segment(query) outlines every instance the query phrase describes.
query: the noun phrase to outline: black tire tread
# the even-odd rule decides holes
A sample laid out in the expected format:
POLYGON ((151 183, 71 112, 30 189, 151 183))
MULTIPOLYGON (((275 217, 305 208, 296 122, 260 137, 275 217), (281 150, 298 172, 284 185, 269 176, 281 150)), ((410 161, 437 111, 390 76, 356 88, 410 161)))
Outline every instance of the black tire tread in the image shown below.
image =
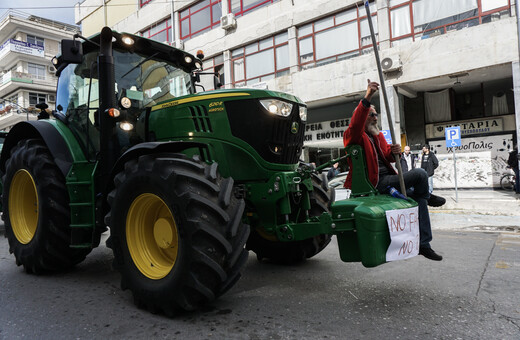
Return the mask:
POLYGON ((245 263, 241 258, 248 256, 245 247, 250 226, 242 224, 241 216, 244 210, 244 201, 233 196, 233 180, 230 178, 222 179, 218 173, 216 162, 208 165, 196 157, 189 159, 184 154, 168 154, 164 155, 145 155, 127 162, 123 171, 114 178, 115 188, 107 197, 111 208, 104 220, 111 226, 112 235, 107 242, 114 251, 114 268, 122 273, 121 287, 130 289, 134 297, 135 304, 148 310, 161 312, 168 316, 173 316, 182 311, 189 311, 197 309, 218 297, 230 288, 236 282, 245 263), (143 178, 160 176, 161 181, 171 194, 168 199, 173 200, 173 216, 184 221, 177 224, 184 249, 189 248, 181 263, 176 263, 174 269, 163 280, 168 280, 170 276, 178 275, 173 285, 162 291, 147 290, 145 276, 134 278, 136 271, 130 269, 133 265, 127 254, 125 237, 118 229, 121 222, 116 221, 124 212, 119 211, 118 202, 128 186, 138 177, 143 178))
POLYGON ((41 140, 33 139, 21 140, 11 151, 11 155, 6 162, 6 171, 2 180, 4 184, 3 193, 3 205, 4 211, 3 218, 5 222, 6 230, 5 236, 9 239, 10 251, 15 255, 17 265, 23 265, 27 273, 37 274, 67 269, 84 260, 91 249, 78 249, 70 248, 71 237, 70 222, 69 197, 64 177, 55 162, 47 147, 41 140), (32 240, 26 245, 21 244, 16 238, 12 229, 9 214, 9 185, 15 172, 23 167, 31 173, 37 187, 40 215, 36 232, 32 240))

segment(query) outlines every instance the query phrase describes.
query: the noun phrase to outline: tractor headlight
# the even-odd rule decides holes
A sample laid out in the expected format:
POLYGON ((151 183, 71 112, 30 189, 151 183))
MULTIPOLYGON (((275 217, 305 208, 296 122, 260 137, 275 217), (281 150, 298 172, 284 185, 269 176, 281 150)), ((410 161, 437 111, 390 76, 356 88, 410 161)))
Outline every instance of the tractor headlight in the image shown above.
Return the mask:
POLYGON ((291 113, 293 105, 293 104, 285 102, 280 100, 272 99, 262 99, 264 100, 260 100, 260 102, 265 109, 270 113, 284 117, 288 117, 291 113))
POLYGON ((122 122, 121 121, 119 125, 121 129, 125 131, 129 131, 133 129, 134 127, 135 126, 131 123, 126 121, 122 122))
POLYGON ((299 112, 300 118, 302 121, 302 122, 306 122, 307 118, 307 107, 303 106, 300 106, 299 108, 299 112))
POLYGON ((130 108, 132 105, 131 100, 127 97, 122 97, 120 101, 121 106, 126 109, 130 108))

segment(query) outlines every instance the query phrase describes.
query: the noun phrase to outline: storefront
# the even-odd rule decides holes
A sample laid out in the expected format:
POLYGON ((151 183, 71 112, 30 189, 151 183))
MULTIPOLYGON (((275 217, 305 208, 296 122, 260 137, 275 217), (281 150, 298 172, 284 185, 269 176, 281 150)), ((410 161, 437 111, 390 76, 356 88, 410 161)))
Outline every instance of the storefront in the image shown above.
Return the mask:
POLYGON ((515 114, 506 115, 461 121, 456 121, 445 124, 430 124, 426 125, 427 142, 431 145, 431 151, 435 153, 439 161, 439 167, 435 170, 434 181, 435 188, 454 188, 455 174, 453 158, 455 151, 457 178, 457 187, 462 188, 500 188, 500 177, 506 172, 507 161, 509 152, 513 147, 513 139, 515 131, 515 114), (462 146, 453 148, 447 148, 444 137, 445 127, 460 126, 462 146))

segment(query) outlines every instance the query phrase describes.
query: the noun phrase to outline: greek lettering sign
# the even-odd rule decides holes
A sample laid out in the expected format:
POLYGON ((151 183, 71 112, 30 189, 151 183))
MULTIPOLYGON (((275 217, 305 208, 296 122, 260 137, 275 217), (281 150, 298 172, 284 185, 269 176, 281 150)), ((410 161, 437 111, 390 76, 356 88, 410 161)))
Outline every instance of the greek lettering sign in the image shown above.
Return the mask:
POLYGON ((460 136, 463 137, 472 135, 483 134, 505 131, 504 130, 503 118, 499 117, 494 118, 482 119, 467 121, 460 121, 454 122, 447 124, 433 124, 433 134, 432 138, 440 138, 445 137, 445 130, 451 127, 460 127, 460 136))
POLYGON ((13 39, 9 39, 0 46, 0 59, 10 51, 15 52, 31 55, 33 56, 44 57, 44 47, 31 43, 20 41, 13 39))
POLYGON ((386 211, 386 217, 391 239, 391 242, 387 250, 386 257, 386 261, 390 262, 391 261, 403 260, 418 255, 420 242, 419 233, 419 226, 418 207, 413 208, 393 210, 386 211))
POLYGON ((304 140, 305 144, 313 145, 312 143, 324 141, 333 141, 335 140, 342 143, 344 130, 345 131, 348 127, 350 119, 338 119, 340 120, 326 121, 315 123, 307 123, 305 127, 305 135, 304 140))

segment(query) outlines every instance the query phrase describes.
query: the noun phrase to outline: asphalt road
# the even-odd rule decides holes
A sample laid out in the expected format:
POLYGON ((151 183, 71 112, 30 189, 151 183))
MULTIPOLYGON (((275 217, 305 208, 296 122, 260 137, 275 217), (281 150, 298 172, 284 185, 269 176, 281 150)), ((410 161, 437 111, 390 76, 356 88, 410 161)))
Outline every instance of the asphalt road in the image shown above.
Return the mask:
POLYGON ((320 254, 301 265, 288 267, 258 262, 252 253, 243 277, 233 289, 202 311, 186 314, 172 319, 135 308, 130 292, 119 290, 119 275, 111 269, 112 253, 103 243, 72 271, 46 276, 27 275, 16 265, 3 235, 0 239, 0 339, 254 339, 520 339, 520 233, 459 231, 434 231, 433 247, 446 258, 441 262, 433 262, 420 257, 367 269, 356 263, 344 263, 340 261, 335 240, 320 254))

